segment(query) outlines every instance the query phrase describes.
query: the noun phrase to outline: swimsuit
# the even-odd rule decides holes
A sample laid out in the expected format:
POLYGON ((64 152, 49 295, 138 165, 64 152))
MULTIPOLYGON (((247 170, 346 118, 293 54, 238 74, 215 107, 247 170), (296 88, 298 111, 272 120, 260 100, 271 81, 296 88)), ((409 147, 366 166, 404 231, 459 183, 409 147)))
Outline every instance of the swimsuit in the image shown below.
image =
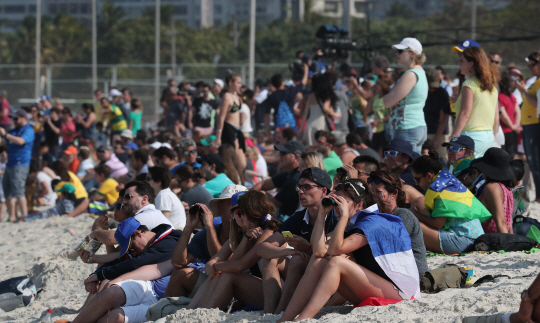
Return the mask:
POLYGON ((235 101, 234 103, 233 101, 233 105, 230 111, 232 113, 238 112, 240 109, 240 108, 235 101))

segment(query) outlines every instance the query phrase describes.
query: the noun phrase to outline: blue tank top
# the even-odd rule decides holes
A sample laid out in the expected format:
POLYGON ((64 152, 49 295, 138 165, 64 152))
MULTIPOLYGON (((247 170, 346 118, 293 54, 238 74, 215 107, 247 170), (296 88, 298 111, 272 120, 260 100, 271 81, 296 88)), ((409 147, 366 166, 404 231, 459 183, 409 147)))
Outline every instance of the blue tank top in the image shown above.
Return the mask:
POLYGON ((415 85, 406 97, 399 102, 397 106, 390 111, 390 118, 389 123, 392 129, 405 130, 415 128, 421 126, 426 126, 423 109, 428 95, 428 84, 424 70, 416 69, 409 69, 404 74, 409 71, 415 73, 417 77, 417 81, 415 85))

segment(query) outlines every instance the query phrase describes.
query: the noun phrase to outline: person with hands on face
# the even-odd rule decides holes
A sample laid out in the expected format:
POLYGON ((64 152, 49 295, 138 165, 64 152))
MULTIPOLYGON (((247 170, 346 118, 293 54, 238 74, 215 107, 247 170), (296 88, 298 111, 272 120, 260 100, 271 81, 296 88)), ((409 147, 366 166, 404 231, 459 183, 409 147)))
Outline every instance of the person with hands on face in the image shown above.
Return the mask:
POLYGON ((210 277, 194 297, 188 308, 219 308, 224 311, 230 300, 234 297, 244 304, 262 307, 264 303, 262 289, 262 284, 258 262, 260 258, 251 258, 249 266, 251 274, 246 273, 245 270, 237 270, 237 266, 229 264, 244 257, 255 246, 261 243, 273 234, 278 228, 280 224, 277 220, 273 220, 270 214, 275 212, 275 207, 262 192, 252 190, 247 192, 236 193, 231 200, 231 211, 234 215, 231 225, 231 229, 228 242, 222 248, 206 265, 205 270, 210 277))
POLYGON ((283 315, 278 322, 283 322, 293 320, 298 321, 314 317, 319 311, 336 292, 353 304, 358 304, 370 297, 393 299, 397 301, 420 297, 419 278, 411 247, 410 239, 401 220, 393 215, 379 213, 373 197, 365 182, 355 179, 345 181, 336 186, 334 193, 328 196, 334 201, 335 206, 321 206, 311 239, 313 254, 307 269, 283 315), (339 219, 335 228, 328 238, 323 230, 324 213, 333 208, 339 219), (344 256, 352 252, 352 257, 344 256), (375 255, 373 249, 378 251, 375 255))

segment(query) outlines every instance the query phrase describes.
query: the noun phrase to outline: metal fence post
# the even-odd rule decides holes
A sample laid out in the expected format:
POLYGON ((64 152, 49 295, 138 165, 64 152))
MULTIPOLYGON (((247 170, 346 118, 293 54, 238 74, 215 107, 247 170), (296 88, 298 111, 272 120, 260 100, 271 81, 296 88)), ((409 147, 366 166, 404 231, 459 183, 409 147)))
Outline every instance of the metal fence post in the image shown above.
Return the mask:
POLYGON ((177 68, 177 75, 174 75, 174 79, 178 82, 182 81, 184 79, 183 72, 183 64, 180 64, 177 68), (178 80, 177 78, 178 76, 178 80))
POLYGON ((116 85, 117 87, 117 67, 116 65, 112 67, 112 73, 111 86, 115 87, 116 85))
POLYGON ((52 67, 50 64, 46 66, 46 86, 47 84, 46 90, 47 96, 52 97, 52 67))
POLYGON ((244 83, 245 84, 247 79, 246 78, 246 65, 248 64, 242 64, 241 71, 241 76, 244 83))

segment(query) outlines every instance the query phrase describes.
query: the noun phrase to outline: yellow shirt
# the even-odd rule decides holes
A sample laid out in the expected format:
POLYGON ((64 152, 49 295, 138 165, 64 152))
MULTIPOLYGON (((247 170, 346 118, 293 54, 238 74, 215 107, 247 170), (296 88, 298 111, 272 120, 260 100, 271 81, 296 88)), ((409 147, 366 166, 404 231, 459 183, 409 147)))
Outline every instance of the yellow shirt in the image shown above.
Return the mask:
MULTIPOLYGON (((498 100, 498 92, 495 86, 491 92, 482 90, 480 81, 476 76, 467 80, 463 83, 463 87, 467 87, 471 89, 473 93, 473 104, 471 113, 469 119, 463 129, 463 131, 482 131, 493 130, 494 123, 498 100)), ((454 107, 454 108, 458 116, 461 110, 462 91, 459 96, 454 107)))
POLYGON ((111 178, 107 178, 101 185, 98 191, 97 192, 99 195, 104 196, 106 201, 109 205, 113 205, 117 201, 119 196, 119 192, 116 189, 118 185, 119 185, 117 181, 111 178))
POLYGON ((111 125, 111 129, 114 131, 121 131, 127 129, 127 123, 121 110, 118 106, 114 105, 110 105, 111 112, 108 114, 108 118, 109 122, 111 125))
POLYGON ((68 182, 62 181, 57 184, 55 188, 55 191, 60 189, 65 183, 69 183, 73 185, 75 189, 75 196, 77 199, 84 198, 88 198, 88 194, 84 186, 80 180, 75 174, 70 171, 68 171, 68 173, 70 177, 70 181, 68 182))
MULTIPOLYGON (((528 125, 540 123, 537 116, 537 107, 529 102, 526 96, 522 94, 523 102, 521 109, 521 125, 528 125)), ((536 94, 540 88, 540 78, 538 78, 527 91, 530 94, 536 97, 536 94)))

